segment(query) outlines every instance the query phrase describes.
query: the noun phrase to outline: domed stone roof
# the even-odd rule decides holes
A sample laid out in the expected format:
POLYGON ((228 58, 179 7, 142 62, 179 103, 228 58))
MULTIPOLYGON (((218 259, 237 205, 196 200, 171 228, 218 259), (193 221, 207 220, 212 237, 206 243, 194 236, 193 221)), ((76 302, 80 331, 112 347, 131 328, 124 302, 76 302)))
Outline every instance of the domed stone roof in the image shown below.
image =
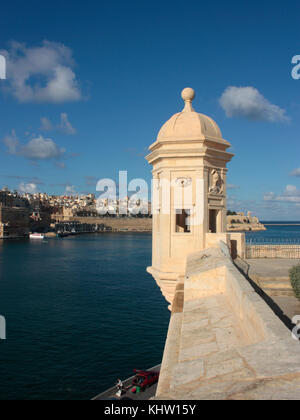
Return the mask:
POLYGON ((220 129, 214 120, 207 116, 196 112, 192 106, 192 102, 195 97, 195 93, 193 89, 189 88, 185 88, 182 92, 182 99, 186 102, 183 111, 172 116, 162 127, 158 135, 157 142, 183 140, 200 140, 206 138, 214 138, 222 141, 222 134, 220 129))

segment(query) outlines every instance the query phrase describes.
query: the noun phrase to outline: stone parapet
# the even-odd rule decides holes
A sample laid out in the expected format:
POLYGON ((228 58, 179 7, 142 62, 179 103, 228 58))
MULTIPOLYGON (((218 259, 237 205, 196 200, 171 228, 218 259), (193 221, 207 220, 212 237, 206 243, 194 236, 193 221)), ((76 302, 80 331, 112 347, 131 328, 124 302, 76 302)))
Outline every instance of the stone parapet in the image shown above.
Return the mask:
POLYGON ((299 400, 300 396, 300 344, 292 338, 292 334, 270 308, 254 290, 246 279, 235 267, 229 255, 227 246, 224 242, 221 246, 190 255, 187 260, 186 275, 179 288, 175 290, 176 308, 174 304, 164 355, 156 399, 203 400, 241 399, 260 400, 276 399, 299 400))
POLYGON ((172 310, 172 306, 173 302, 178 281, 180 277, 180 273, 175 273, 161 272, 158 270, 152 267, 148 267, 147 272, 152 275, 156 282, 159 287, 160 287, 162 294, 165 298, 168 303, 170 303, 169 309, 172 310))

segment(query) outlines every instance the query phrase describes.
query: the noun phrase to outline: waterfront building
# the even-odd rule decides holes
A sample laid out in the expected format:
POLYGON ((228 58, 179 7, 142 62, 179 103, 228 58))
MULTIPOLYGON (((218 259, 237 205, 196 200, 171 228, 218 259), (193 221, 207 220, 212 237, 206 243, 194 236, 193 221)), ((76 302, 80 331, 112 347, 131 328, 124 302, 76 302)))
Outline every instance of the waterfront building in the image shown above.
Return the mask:
POLYGON ((14 198, 13 196, 8 189, 4 187, 0 192, 0 203, 5 207, 12 207, 14 203, 14 198))
POLYGON ((0 239, 12 239, 21 238, 25 237, 29 235, 29 210, 23 206, 23 208, 17 207, 8 207, 4 206, 0 202, 0 239))

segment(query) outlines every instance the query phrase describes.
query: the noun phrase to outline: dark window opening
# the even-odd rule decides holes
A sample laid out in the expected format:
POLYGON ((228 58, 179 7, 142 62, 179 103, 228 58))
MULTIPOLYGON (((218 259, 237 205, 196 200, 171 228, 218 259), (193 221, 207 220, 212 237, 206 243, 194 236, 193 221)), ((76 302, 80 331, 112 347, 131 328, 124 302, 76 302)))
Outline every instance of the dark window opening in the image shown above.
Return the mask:
POLYGON ((181 210, 176 210, 176 233, 189 233, 191 232, 190 219, 190 210, 183 210, 179 209, 181 210))
POLYGON ((210 233, 217 233, 217 219, 218 211, 216 210, 210 210, 209 213, 209 229, 210 233))

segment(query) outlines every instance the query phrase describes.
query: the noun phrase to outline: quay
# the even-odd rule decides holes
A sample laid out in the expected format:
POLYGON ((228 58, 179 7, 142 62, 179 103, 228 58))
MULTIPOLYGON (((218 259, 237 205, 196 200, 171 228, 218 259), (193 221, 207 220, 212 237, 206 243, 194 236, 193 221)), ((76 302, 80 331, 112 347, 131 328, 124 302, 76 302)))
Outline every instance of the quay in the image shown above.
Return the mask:
POLYGON ((235 264, 239 267, 253 285, 257 285, 259 293, 269 296, 268 303, 277 314, 281 313, 281 318, 287 318, 287 325, 291 328, 291 323, 294 317, 300 314, 300 301, 295 296, 289 276, 289 270, 295 266, 295 259, 272 259, 272 265, 269 259, 254 259, 242 260, 238 258, 235 260, 235 264))
MULTIPOLYGON (((154 397, 156 393, 157 389, 157 383, 148 388, 144 392, 138 393, 134 393, 130 392, 132 382, 135 376, 133 376, 123 381, 123 385, 124 385, 126 389, 129 388, 126 393, 124 393, 120 399, 116 397, 117 390, 117 386, 110 388, 104 392, 92 399, 93 401, 108 400, 114 399, 119 400, 147 401, 154 397)), ((149 369, 149 371, 160 372, 161 364, 149 369)))

